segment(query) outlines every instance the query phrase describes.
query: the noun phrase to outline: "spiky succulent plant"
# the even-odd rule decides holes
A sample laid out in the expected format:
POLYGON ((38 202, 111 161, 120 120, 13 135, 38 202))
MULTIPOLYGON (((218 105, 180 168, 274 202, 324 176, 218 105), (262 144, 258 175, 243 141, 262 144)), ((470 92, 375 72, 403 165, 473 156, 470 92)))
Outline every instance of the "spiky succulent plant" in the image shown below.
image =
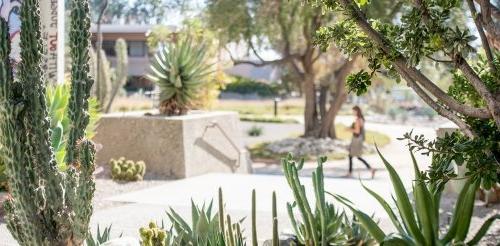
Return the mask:
POLYGON ((146 170, 146 165, 143 161, 139 161, 135 162, 131 160, 126 160, 123 156, 117 160, 111 159, 109 163, 111 167, 111 173, 112 179, 116 180, 127 181, 136 181, 143 180, 144 175, 146 170))
POLYGON ((206 62, 207 47, 203 44, 197 44, 188 38, 171 43, 160 49, 151 62, 150 68, 151 72, 147 77, 152 81, 160 88, 160 102, 159 109, 161 114, 172 115, 179 115, 186 114, 201 85, 207 81, 207 77, 211 72, 211 66, 206 62))

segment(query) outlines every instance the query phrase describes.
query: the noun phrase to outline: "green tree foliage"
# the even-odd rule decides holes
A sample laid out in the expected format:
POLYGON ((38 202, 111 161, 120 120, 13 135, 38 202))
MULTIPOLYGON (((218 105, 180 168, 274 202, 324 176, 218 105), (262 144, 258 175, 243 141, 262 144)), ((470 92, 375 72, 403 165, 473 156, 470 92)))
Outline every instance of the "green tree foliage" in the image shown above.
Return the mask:
POLYGON ((255 93, 262 97, 273 97, 278 95, 278 87, 275 85, 271 85, 264 83, 259 82, 241 77, 235 77, 231 83, 227 84, 223 90, 225 92, 232 92, 242 94, 250 94, 255 93))
MULTIPOLYGON (((343 89, 346 76, 356 61, 354 57, 349 61, 345 59, 333 49, 321 49, 313 43, 313 37, 322 25, 332 24, 336 17, 330 12, 322 11, 320 7, 311 5, 304 5, 302 1, 254 0, 207 0, 206 17, 209 28, 216 32, 222 46, 230 44, 244 44, 248 50, 246 60, 233 57, 233 64, 249 64, 255 66, 276 65, 290 72, 287 77, 296 80, 296 84, 301 90, 306 99, 304 116, 305 124, 304 135, 312 137, 336 137, 335 134, 330 134, 336 114, 347 97, 347 93, 343 89), (316 94, 316 82, 327 76, 327 86, 322 86, 322 97, 317 101, 316 94), (280 57, 273 60, 263 59, 259 52, 266 49, 275 51, 280 57), (327 113, 326 106, 326 93, 330 88, 333 99, 327 113), (322 69, 327 72, 321 73, 321 67, 329 69, 322 69), (248 60, 247 57, 254 57, 254 60, 248 60)), ((380 6, 389 7, 393 1, 384 1, 380 6)))
MULTIPOLYGON (((118 23, 135 24, 158 24, 164 22, 168 12, 170 10, 183 7, 186 1, 187 0, 137 0, 133 1, 125 0, 108 0, 108 5, 103 17, 102 22, 104 24, 118 23)), ((92 19, 95 23, 99 14, 99 8, 104 0, 90 0, 92 13, 92 19)))
POLYGON ((361 55, 368 61, 370 72, 363 71, 352 75, 348 79, 349 90, 362 95, 370 85, 372 77, 380 73, 388 75, 398 81, 403 80, 433 109, 456 124, 461 130, 462 134, 455 133, 439 140, 431 142, 408 135, 403 138, 410 140, 410 145, 435 154, 432 166, 437 176, 430 178, 447 180, 452 177, 443 174, 455 156, 450 152, 464 153, 463 158, 455 160, 458 165, 466 163, 469 171, 467 176, 484 178, 482 185, 487 189, 494 183, 498 182, 500 175, 500 153, 499 149, 500 131, 500 65, 499 61, 500 55, 494 44, 497 38, 495 32, 489 29, 487 20, 479 19, 486 16, 492 18, 490 10, 495 7, 488 1, 481 1, 479 6, 472 1, 447 0, 443 1, 414 1, 402 4, 401 18, 397 21, 388 21, 384 19, 368 19, 366 13, 372 3, 365 1, 343 0, 333 1, 309 1, 314 6, 321 6, 326 11, 332 11, 343 14, 346 18, 332 25, 321 28, 317 33, 316 43, 324 48, 333 43, 349 55, 361 55), (419 69, 424 62, 433 62, 442 65, 453 80, 447 93, 419 69), (455 12, 462 16, 469 14, 473 17, 468 20, 471 25, 453 19, 455 12), (474 33, 478 34, 480 42, 474 43, 475 37, 474 33))
POLYGON ((304 116, 305 120, 305 135, 314 137, 317 133, 317 128, 320 123, 316 102, 315 81, 319 78, 315 68, 323 52, 312 44, 312 36, 321 25, 333 21, 333 15, 329 13, 323 14, 318 7, 305 6, 299 1, 282 1, 270 0, 254 1, 240 0, 236 1, 222 0, 213 0, 207 2, 207 18, 209 27, 216 32, 222 46, 232 43, 244 43, 248 49, 248 55, 252 54, 256 60, 243 60, 233 57, 233 64, 248 64, 256 66, 275 65, 290 66, 295 74, 294 78, 300 81, 306 99, 304 116), (281 57, 273 60, 266 60, 261 57, 258 51, 266 48, 276 51, 281 57))

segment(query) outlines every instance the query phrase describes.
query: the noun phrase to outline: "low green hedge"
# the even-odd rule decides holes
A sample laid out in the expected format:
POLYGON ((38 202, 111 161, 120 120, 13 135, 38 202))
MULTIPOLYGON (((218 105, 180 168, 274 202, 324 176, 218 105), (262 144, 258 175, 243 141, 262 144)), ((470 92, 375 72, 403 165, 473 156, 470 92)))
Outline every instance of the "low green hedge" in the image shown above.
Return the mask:
POLYGON ((250 94, 255 93, 262 97, 272 97, 278 95, 278 90, 277 86, 272 85, 259 82, 240 77, 236 77, 233 82, 226 85, 222 92, 231 92, 241 94, 250 94))

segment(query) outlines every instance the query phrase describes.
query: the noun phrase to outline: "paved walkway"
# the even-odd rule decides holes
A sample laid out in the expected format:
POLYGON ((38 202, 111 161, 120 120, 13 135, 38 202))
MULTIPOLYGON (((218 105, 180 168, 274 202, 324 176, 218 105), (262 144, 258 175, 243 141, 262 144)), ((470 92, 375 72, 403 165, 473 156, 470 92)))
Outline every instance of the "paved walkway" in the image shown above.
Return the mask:
MULTIPOLYGON (((209 174, 197 177, 175 181, 155 187, 135 192, 127 193, 105 198, 110 201, 121 202, 122 205, 95 212, 92 218, 92 224, 94 228, 99 223, 102 227, 112 223, 114 235, 122 233, 127 236, 138 236, 138 227, 146 225, 151 220, 161 221, 166 219, 165 210, 171 207, 186 218, 190 218, 190 199, 200 203, 204 201, 208 202, 216 197, 218 188, 223 187, 226 206, 233 219, 237 219, 245 217, 249 218, 251 209, 251 190, 256 188, 258 201, 257 218, 259 225, 259 240, 269 239, 271 235, 271 191, 277 191, 280 231, 290 231, 290 223, 286 214, 286 202, 292 201, 293 197, 281 172, 281 167, 277 165, 268 165, 256 164, 254 175, 226 174, 209 174)), ((357 177, 349 179, 340 178, 347 170, 347 161, 330 161, 325 166, 326 177, 325 184, 327 190, 336 193, 349 197, 360 208, 367 212, 375 212, 381 219, 382 226, 386 228, 392 228, 377 202, 363 190, 357 177)), ((409 188, 413 175, 409 154, 405 144, 395 139, 411 129, 404 126, 367 123, 366 128, 382 132, 390 136, 392 142, 382 149, 383 154, 397 169, 409 188)), ((374 166, 380 169, 374 180, 369 179, 369 173, 365 171, 360 163, 355 164, 363 182, 384 197, 389 199, 392 189, 387 172, 383 171, 382 165, 377 155, 370 155, 365 158, 374 166)), ((302 124, 264 124, 264 131, 272 132, 275 138, 285 138, 302 131, 302 124)), ((304 168, 302 180, 306 187, 311 202, 315 200, 312 196, 310 174, 315 167, 315 163, 307 163, 304 168)), ((0 224, 0 245, 15 245, 4 224, 0 224)), ((414 132, 432 138, 435 134, 432 128, 416 128, 414 132)), ((424 168, 428 163, 428 157, 418 156, 420 167, 424 168)), ((351 120, 347 117, 339 117, 338 122, 348 124, 351 120)), ((246 219, 244 223, 246 232, 250 232, 250 220, 246 219)), ((250 144, 257 139, 245 138, 245 144, 250 144)), ((242 123, 242 131, 254 123, 242 123)))

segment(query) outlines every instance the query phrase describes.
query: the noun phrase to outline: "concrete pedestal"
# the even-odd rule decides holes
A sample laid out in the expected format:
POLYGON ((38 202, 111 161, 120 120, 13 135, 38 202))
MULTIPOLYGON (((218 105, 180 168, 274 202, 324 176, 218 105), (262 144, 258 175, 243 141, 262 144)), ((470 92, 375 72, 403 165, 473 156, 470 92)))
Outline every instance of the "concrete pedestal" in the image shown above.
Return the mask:
POLYGON ((241 141, 241 132, 239 126, 239 119, 236 112, 194 112, 187 115, 170 117, 162 116, 145 116, 143 112, 134 112, 132 113, 125 113, 105 115, 100 119, 94 141, 102 145, 102 149, 97 153, 97 163, 106 166, 108 161, 112 158, 124 157, 135 161, 144 160, 147 166, 146 177, 155 178, 185 178, 212 172, 241 173, 251 173, 251 165, 241 141))

